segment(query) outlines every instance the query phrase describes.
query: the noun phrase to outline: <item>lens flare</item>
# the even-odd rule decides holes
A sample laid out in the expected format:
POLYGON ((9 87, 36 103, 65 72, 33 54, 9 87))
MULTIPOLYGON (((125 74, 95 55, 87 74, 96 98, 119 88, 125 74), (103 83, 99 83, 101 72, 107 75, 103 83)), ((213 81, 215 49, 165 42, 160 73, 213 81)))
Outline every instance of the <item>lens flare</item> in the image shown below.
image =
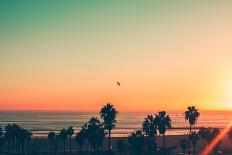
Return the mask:
POLYGON ((228 132, 230 129, 232 125, 232 123, 230 123, 227 127, 222 130, 214 139, 208 146, 201 154, 202 155, 208 155, 218 143, 228 132))

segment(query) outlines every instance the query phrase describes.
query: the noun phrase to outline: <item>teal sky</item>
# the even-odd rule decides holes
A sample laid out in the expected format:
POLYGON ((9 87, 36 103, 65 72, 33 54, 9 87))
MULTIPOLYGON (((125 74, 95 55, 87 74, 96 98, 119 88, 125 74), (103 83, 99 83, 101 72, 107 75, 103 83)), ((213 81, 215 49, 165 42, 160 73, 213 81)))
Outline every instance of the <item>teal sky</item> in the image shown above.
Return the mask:
POLYGON ((25 1, 0 1, 0 104, 0 108, 5 109, 63 109, 64 104, 74 105, 81 110, 98 106, 108 101, 114 102, 119 109, 126 110, 161 108, 179 109, 191 104, 195 104, 205 109, 230 108, 232 85, 232 72, 231 68, 232 62, 232 6, 231 1, 160 1, 122 0, 112 1, 108 0, 92 1, 54 1, 50 0, 42 1, 25 1), (120 89, 114 87, 115 80, 123 83, 120 89), (88 106, 83 107, 84 103, 88 106))

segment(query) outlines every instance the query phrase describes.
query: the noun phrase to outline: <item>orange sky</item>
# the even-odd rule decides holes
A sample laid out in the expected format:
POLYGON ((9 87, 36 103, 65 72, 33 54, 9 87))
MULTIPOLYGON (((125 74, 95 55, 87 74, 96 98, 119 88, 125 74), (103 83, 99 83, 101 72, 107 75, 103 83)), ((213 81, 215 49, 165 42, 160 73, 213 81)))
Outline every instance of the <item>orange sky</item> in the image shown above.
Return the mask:
POLYGON ((0 2, 0 20, 4 23, 0 25, 0 64, 0 110, 63 110, 94 111, 99 110, 101 106, 107 102, 111 102, 121 111, 140 111, 166 109, 184 109, 189 105, 195 105, 201 109, 232 109, 232 40, 231 3, 224 1, 219 3, 210 1, 193 3, 189 2, 168 3, 164 2, 146 2, 137 1, 133 4, 125 1, 123 5, 118 2, 94 2, 90 3, 74 2, 61 2, 55 5, 51 2, 27 2, 23 5, 13 2, 0 2), (121 86, 116 86, 116 81, 121 81, 121 86))

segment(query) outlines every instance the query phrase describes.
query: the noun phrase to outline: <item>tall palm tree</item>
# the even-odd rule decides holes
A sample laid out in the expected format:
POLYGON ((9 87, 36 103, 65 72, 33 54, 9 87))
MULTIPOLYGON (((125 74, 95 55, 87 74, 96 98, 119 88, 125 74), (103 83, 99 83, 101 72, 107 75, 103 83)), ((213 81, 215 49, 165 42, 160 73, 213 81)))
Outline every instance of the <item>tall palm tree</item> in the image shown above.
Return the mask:
POLYGON ((74 135, 74 130, 72 126, 70 126, 67 130, 67 134, 69 138, 69 145, 70 153, 71 155, 71 151, 72 149, 71 150, 72 138, 73 133, 74 135))
POLYGON ((65 155, 65 145, 68 138, 67 132, 66 129, 62 129, 59 134, 59 138, 63 141, 63 147, 64 151, 63 149, 65 155))
POLYGON ((160 111, 160 113, 159 111, 157 115, 156 113, 156 118, 155 118, 158 122, 158 127, 159 133, 163 135, 163 141, 164 155, 166 152, 166 146, 165 137, 165 133, 167 129, 167 128, 171 128, 171 120, 169 115, 168 114, 167 116, 165 111, 160 111))
POLYGON ((185 139, 181 139, 179 143, 179 145, 181 148, 183 152, 183 154, 185 154, 187 147, 187 141, 185 139))
POLYGON ((48 140, 50 143, 50 145, 51 149, 50 147, 51 151, 53 147, 52 146, 54 145, 56 136, 55 132, 49 132, 48 135, 48 140))
POLYGON ((197 140, 198 142, 200 138, 199 137, 199 136, 196 131, 192 131, 190 134, 190 139, 193 145, 194 151, 194 155, 196 154, 196 146, 197 140))
POLYGON ((100 116, 103 120, 104 122, 103 124, 105 129, 108 130, 108 149, 111 150, 111 130, 114 129, 117 122, 116 119, 116 117, 118 113, 114 107, 111 103, 107 103, 105 106, 104 105, 100 111, 100 116))
POLYGON ((200 116, 200 112, 199 114, 198 109, 195 108, 195 106, 189 106, 185 112, 184 115, 185 113, 185 120, 189 120, 188 121, 190 125, 189 139, 188 150, 188 154, 190 155, 190 136, 192 129, 192 125, 195 125, 199 116, 200 116))

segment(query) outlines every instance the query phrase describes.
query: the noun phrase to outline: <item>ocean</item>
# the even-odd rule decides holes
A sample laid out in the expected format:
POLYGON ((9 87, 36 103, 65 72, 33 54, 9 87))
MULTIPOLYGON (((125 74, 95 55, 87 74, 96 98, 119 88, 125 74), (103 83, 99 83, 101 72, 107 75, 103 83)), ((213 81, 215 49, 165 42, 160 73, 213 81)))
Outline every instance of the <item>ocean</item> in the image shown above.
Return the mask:
MULTIPOLYGON (((49 131, 59 132, 62 128, 66 128, 72 125, 77 133, 81 126, 89 120, 91 116, 99 117, 98 113, 94 112, 75 112, 53 111, 0 111, 0 126, 3 127, 10 123, 15 123, 31 131, 34 137, 45 137, 49 131)), ((155 113, 137 112, 122 112, 118 114, 116 128, 112 132, 112 137, 119 137, 119 136, 123 137, 128 136, 132 132, 142 127, 142 123, 145 117, 149 114, 154 114, 155 113)), ((231 122, 232 118, 232 111, 200 111, 201 114, 199 118, 195 127, 196 129, 203 126, 206 127, 224 128, 226 126, 231 122)), ((189 126, 188 122, 184 120, 184 114, 183 116, 184 111, 166 111, 170 116, 172 120, 172 129, 167 130, 167 135, 176 135, 187 134, 189 130, 188 128, 189 126)))

